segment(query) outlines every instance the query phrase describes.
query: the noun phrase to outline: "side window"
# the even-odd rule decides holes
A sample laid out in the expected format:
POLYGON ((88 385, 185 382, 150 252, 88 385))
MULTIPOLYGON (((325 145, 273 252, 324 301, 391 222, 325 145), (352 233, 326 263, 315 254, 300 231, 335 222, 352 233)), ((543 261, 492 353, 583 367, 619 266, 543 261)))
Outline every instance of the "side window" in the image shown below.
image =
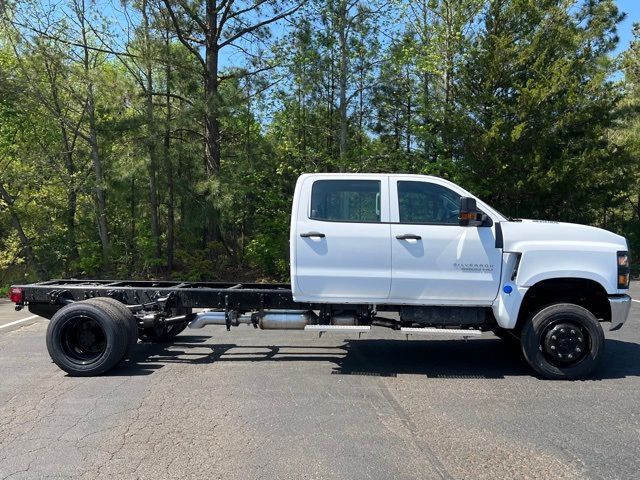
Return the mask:
POLYGON ((425 182, 403 181, 397 181, 399 208, 399 219, 401 223, 426 223, 458 225, 458 221, 460 195, 447 188, 437 184, 425 182))
POLYGON ((314 182, 312 189, 311 202, 311 219, 352 222, 380 222, 380 208, 381 182, 374 180, 319 180, 314 182))

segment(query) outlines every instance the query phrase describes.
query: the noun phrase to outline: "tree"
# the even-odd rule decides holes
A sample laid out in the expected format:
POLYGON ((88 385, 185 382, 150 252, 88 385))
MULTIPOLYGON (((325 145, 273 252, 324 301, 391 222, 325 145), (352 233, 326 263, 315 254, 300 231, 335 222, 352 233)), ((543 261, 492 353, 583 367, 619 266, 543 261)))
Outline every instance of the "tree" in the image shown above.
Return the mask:
POLYGON ((466 116, 454 133, 460 142, 455 152, 461 166, 463 181, 499 208, 515 215, 587 222, 606 222, 605 212, 615 207, 613 192, 625 187, 632 164, 626 154, 609 141, 607 134, 618 114, 619 89, 611 79, 615 66, 608 55, 616 44, 615 27, 621 17, 614 3, 607 0, 586 2, 578 9, 573 9, 571 2, 513 0, 491 3, 484 13, 484 27, 475 40, 461 78, 461 100, 466 116))
POLYGON ((615 143, 628 152, 633 164, 628 170, 631 188, 621 191, 615 196, 622 199, 622 206, 618 219, 618 228, 627 232, 631 243, 635 245, 640 241, 640 188, 640 171, 637 164, 640 156, 640 25, 636 22, 633 26, 633 37, 628 49, 621 56, 621 65, 624 76, 621 82, 624 94, 619 105, 622 114, 613 128, 611 137, 615 143))
POLYGON ((300 8, 302 2, 296 2, 257 0, 240 1, 228 0, 206 0, 202 5, 181 0, 163 0, 171 19, 178 37, 182 43, 194 56, 202 67, 202 74, 204 81, 204 102, 205 106, 204 125, 205 165, 207 174, 212 175, 219 171, 221 154, 220 137, 220 107, 222 103, 219 93, 221 83, 226 80, 252 75, 269 66, 263 65, 256 71, 238 70, 224 75, 220 74, 220 57, 223 50, 231 48, 246 52, 245 43, 248 36, 262 40, 267 34, 266 27, 294 13, 300 8), (204 47, 204 57, 199 51, 204 47))
POLYGON ((297 175, 307 172, 354 171, 414 172, 439 175, 457 181, 508 214, 592 223, 626 234, 634 247, 640 240, 640 170, 638 40, 634 40, 619 61, 611 58, 620 16, 613 0, 419 0, 398 2, 347 0, 126 0, 117 14, 97 0, 65 0, 53 3, 4 1, 0 27, 0 283, 57 276, 171 278, 190 280, 286 278, 290 202, 297 175))
MULTIPOLYGON (((92 44, 93 28, 89 22, 89 14, 84 0, 71 0, 68 6, 67 14, 77 29, 73 30, 65 24, 47 23, 51 20, 35 6, 28 4, 24 12, 20 12, 24 18, 17 18, 10 23, 16 28, 16 37, 8 36, 23 75, 31 80, 26 83, 41 104, 54 116, 57 123, 65 125, 60 131, 66 154, 67 172, 73 179, 74 169, 72 156, 76 137, 87 143, 93 167, 94 179, 94 193, 97 227, 102 249, 102 263, 108 271, 111 267, 111 246, 108 222, 104 165, 99 138, 95 91, 96 73, 99 63, 104 60, 104 54, 92 44), (67 77, 64 108, 61 103, 62 84, 57 80, 63 69, 67 77), (40 82, 39 70, 44 67, 47 72, 44 85, 40 82), (60 43, 70 48, 63 52, 59 47, 60 43), (38 54, 30 57, 26 53, 31 51, 38 54), (46 30, 53 30, 52 34, 41 34, 46 30), (24 27, 24 31, 17 30, 18 25, 24 27), (32 17, 37 24, 28 23, 32 17)), ((74 186, 70 184, 68 226, 71 227, 74 206, 73 195, 74 186)))

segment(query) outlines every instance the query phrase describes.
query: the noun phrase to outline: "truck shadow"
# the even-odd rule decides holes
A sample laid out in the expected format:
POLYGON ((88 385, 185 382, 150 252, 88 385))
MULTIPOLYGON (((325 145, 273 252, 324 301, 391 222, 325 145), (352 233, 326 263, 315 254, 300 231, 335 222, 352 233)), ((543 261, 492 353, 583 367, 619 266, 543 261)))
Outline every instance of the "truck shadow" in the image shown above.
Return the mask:
MULTIPOLYGON (((329 345, 324 340, 322 345, 292 345, 218 344, 212 343, 213 337, 181 335, 172 343, 164 344, 140 343, 134 356, 113 370, 107 375, 118 376, 148 375, 168 364, 207 364, 233 362, 255 363, 268 362, 324 362, 332 367, 331 374, 394 377, 398 375, 421 375, 431 378, 476 378, 499 379, 514 376, 533 376, 534 372, 528 366, 518 348, 512 346, 497 338, 473 339, 467 342, 456 340, 409 340, 385 339, 337 340, 329 345)), ((640 376, 640 344, 607 338, 602 363, 591 380, 600 380, 640 376)))

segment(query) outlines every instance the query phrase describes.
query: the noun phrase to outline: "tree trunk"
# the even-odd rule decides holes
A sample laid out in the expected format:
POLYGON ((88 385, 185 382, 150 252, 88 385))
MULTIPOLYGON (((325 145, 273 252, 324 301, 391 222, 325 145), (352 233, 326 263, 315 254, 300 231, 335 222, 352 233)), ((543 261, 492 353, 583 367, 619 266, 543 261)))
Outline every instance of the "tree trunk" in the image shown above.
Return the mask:
MULTIPOLYGON (((205 173, 208 179, 218 174, 220 169, 221 153, 220 124, 219 111, 220 104, 218 71, 219 67, 219 48, 217 36, 217 25, 218 17, 216 0, 207 0, 206 12, 208 29, 206 33, 205 72, 205 115, 204 122, 205 164, 205 173)), ((206 218, 203 235, 205 245, 210 241, 215 241, 220 239, 217 210, 212 204, 206 211, 206 218)))
MULTIPOLYGON (((156 149, 156 139, 155 135, 149 132, 148 144, 149 164, 149 176, 150 210, 151 232, 155 248, 155 257, 160 258, 162 254, 161 250, 160 235, 159 212, 158 187, 158 165, 156 149)), ((152 102, 152 94, 148 94, 147 103, 147 121, 149 126, 149 130, 154 129, 154 118, 152 102)), ((148 87, 152 88, 151 80, 147 82, 148 87)))
POLYGON ((67 248, 69 253, 65 269, 68 273, 71 268, 71 264, 75 263, 79 258, 79 254, 76 236, 76 230, 77 194, 74 175, 75 171, 71 152, 69 152, 65 161, 66 169, 70 179, 70 184, 67 191, 66 233, 67 248))
POLYGON ((131 276, 132 272, 134 271, 136 258, 135 252, 136 248, 136 195, 135 176, 131 176, 130 206, 130 224, 129 247, 128 275, 131 276))
POLYGON ((410 79, 407 73, 407 85, 409 85, 409 90, 407 93, 407 108, 406 115, 407 113, 406 126, 406 153, 409 154, 411 153, 411 148, 412 126, 412 99, 411 94, 410 79))
POLYGON ((97 134, 95 114, 95 101, 91 68, 91 61, 85 22, 86 17, 85 0, 76 6, 81 10, 78 13, 78 20, 81 26, 83 54, 83 67, 87 83, 86 89, 87 97, 87 104, 86 108, 89 125, 89 130, 88 135, 91 152, 90 153, 93 165, 96 183, 95 192, 97 215, 98 230, 102 248, 103 260, 103 266, 107 272, 111 270, 110 249, 110 243, 107 219, 106 205, 105 182, 102 163, 100 155, 97 134))
MULTIPOLYGON (((65 150, 64 154, 65 166, 69 181, 67 192, 67 209, 65 217, 66 229, 66 238, 68 253, 65 269, 68 273, 70 270, 70 265, 79 259, 79 254, 76 236, 76 224, 75 226, 77 207, 77 191, 75 177, 75 167, 73 157, 73 148, 70 141, 64 121, 60 120, 60 125, 62 144, 65 150)), ((57 97, 57 93, 54 98, 55 105, 58 109, 57 97)))
MULTIPOLYGON (((170 155, 171 125, 171 117, 172 113, 171 108, 171 63, 167 61, 165 70, 166 76, 166 110, 164 140, 163 146, 164 146, 163 154, 167 178, 167 192, 168 196, 167 201, 167 270, 170 276, 174 268, 175 230, 175 194, 173 174, 173 163, 170 155)), ((165 47, 168 54, 170 46, 168 33, 165 39, 165 47)))
POLYGON ((219 108, 220 104, 218 71, 219 67, 219 49, 217 35, 217 23, 218 19, 217 4, 216 0, 207 0, 207 20, 208 30, 206 34, 206 44, 205 99, 205 170, 208 178, 219 172, 221 155, 219 108))
POLYGON ((157 141, 154 115, 153 96, 153 75, 149 31, 150 26, 147 11, 147 0, 142 1, 142 12, 144 33, 145 51, 145 71, 146 83, 145 87, 146 99, 147 145, 149 160, 148 166, 151 232, 153 241, 155 246, 155 256, 158 260, 162 256, 161 247, 159 215, 158 184, 158 176, 157 141))
POLYGON ((400 125, 399 110, 395 108, 394 113, 394 120, 393 124, 394 128, 394 146, 396 151, 400 151, 401 147, 401 136, 400 125))
MULTIPOLYGON (((347 86, 348 64, 348 44, 347 31, 348 21, 347 17, 348 13, 346 0, 341 0, 338 7, 338 31, 340 58, 339 61, 339 153, 342 160, 346 157, 347 151, 347 135, 348 131, 347 106, 347 86)), ((343 163, 341 161, 341 169, 343 163)))
POLYGON ((102 247, 104 265, 107 271, 111 268, 110 261, 110 243, 108 229, 106 207, 105 183, 101 158, 99 153, 95 117, 95 110, 93 98, 93 90, 92 85, 88 85, 88 91, 89 95, 87 108, 90 128, 89 137, 90 135, 91 156, 93 164, 96 183, 95 191, 99 234, 102 247))
MULTIPOLYGON (((63 155, 66 171, 68 178, 67 201, 67 208, 65 216, 67 249, 68 253, 65 262, 65 271, 69 273, 71 264, 77 261, 79 257, 79 253, 77 245, 76 232, 77 192, 75 177, 75 168, 73 156, 74 147, 69 135, 68 129, 63 117, 62 107, 60 101, 56 76, 49 63, 45 61, 45 67, 48 73, 51 90, 52 100, 52 109, 55 116, 58 120, 60 131, 62 146, 64 150, 63 155)), ((77 139, 77 130, 75 135, 77 139)))
POLYGON ((173 271, 174 265, 175 237, 175 192, 173 176, 173 167, 169 152, 170 131, 168 129, 165 137, 166 151, 165 159, 167 171, 167 188, 168 192, 167 213, 167 269, 169 274, 173 271))
POLYGON ((451 7, 449 3, 445 1, 445 15, 444 17, 446 33, 445 40, 445 57, 444 80, 444 114, 442 129, 442 135, 446 160, 453 160, 453 138, 451 130, 453 122, 452 121, 453 110, 452 106, 453 102, 453 94, 452 90, 453 80, 453 50, 454 34, 452 24, 453 21, 451 7))
MULTIPOLYGON (((334 48, 329 48, 329 77, 327 85, 327 125, 325 126, 326 130, 326 154, 330 156, 334 155, 334 130, 333 120, 335 103, 335 67, 334 48)), ((327 25, 326 33, 328 37, 333 34, 332 27, 333 26, 327 25)))
POLYGON ((360 80, 358 88, 359 103, 358 112, 358 157, 361 161, 363 152, 364 122, 365 111, 364 102, 365 76, 364 61, 362 61, 360 68, 360 80))
MULTIPOLYGON (((432 125, 431 117, 429 113, 430 101, 430 81, 429 74, 425 72, 423 78, 423 89, 422 87, 423 95, 423 108, 424 110, 422 120, 427 132, 431 134, 431 123, 432 125)), ((433 145, 429 143, 429 136, 426 136, 423 144, 425 158, 429 161, 435 161, 433 154, 433 145)))
POLYGON ((44 280, 48 278, 48 274, 46 270, 37 258, 33 249, 29 238, 26 234, 23 228, 19 217, 14 207, 14 200, 1 183, 0 184, 0 198, 2 198, 7 205, 13 224, 21 243, 24 254, 27 260, 36 271, 40 279, 44 280))

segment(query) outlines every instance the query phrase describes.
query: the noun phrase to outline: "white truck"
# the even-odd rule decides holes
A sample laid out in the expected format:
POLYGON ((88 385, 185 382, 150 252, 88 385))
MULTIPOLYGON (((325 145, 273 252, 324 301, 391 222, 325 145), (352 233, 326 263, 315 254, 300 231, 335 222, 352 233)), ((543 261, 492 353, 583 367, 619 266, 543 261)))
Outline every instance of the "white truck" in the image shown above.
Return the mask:
POLYGON ((404 335, 455 335, 469 337, 489 330, 508 341, 518 341, 528 363, 542 377, 553 379, 578 379, 591 374, 601 358, 605 340, 601 322, 608 322, 612 331, 621 327, 628 317, 631 301, 628 292, 630 276, 628 245, 624 237, 595 227, 549 221, 510 219, 456 184, 431 176, 391 174, 321 174, 304 174, 297 180, 292 209, 290 235, 291 284, 194 283, 157 281, 57 280, 11 287, 10 296, 19 309, 26 305, 31 312, 50 318, 46 342, 54 363, 72 375, 99 375, 130 354, 138 341, 168 341, 188 326, 223 325, 228 329, 245 323, 261 329, 301 329, 312 332, 369 333, 372 326, 388 327, 404 335))

